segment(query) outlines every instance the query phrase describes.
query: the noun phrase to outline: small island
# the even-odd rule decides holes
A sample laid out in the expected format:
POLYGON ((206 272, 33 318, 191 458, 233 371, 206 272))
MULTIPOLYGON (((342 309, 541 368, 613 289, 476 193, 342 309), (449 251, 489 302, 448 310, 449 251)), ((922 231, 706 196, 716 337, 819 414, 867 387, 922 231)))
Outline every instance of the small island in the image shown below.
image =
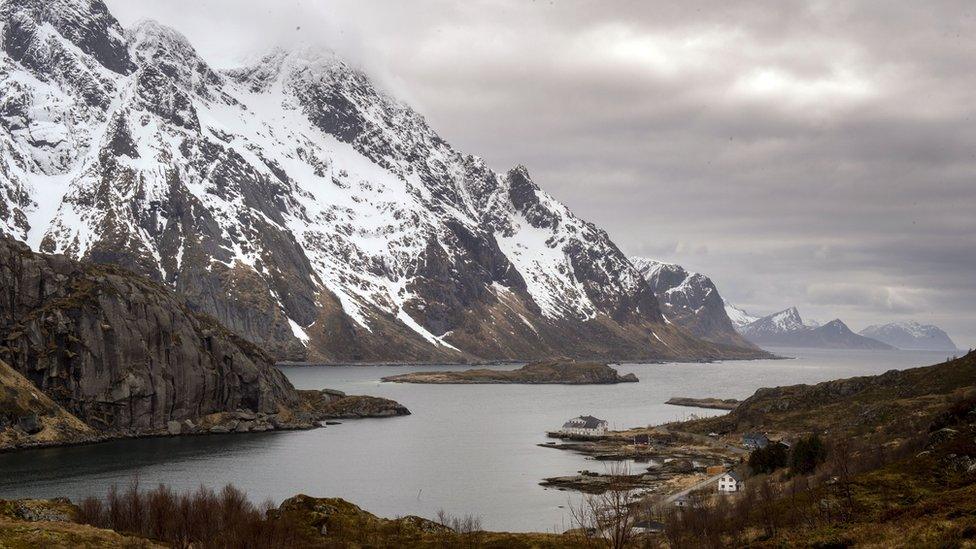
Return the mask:
POLYGON ((638 378, 632 373, 621 376, 617 371, 604 363, 590 362, 578 362, 559 360, 550 360, 532 363, 515 370, 474 369, 461 371, 417 372, 385 377, 381 380, 385 382, 435 384, 567 384, 572 385, 595 384, 611 384, 631 382, 638 382, 638 378))
POLYGON ((733 410, 740 404, 740 400, 732 399, 704 398, 676 397, 672 397, 665 403, 673 405, 726 410, 733 410))

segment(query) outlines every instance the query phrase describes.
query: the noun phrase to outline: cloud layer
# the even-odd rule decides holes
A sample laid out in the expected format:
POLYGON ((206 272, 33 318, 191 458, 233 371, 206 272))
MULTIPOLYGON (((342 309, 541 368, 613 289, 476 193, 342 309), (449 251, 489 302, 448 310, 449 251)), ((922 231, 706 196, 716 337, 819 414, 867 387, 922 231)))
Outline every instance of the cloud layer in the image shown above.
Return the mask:
POLYGON ((214 65, 230 65, 277 44, 316 43, 335 49, 418 109, 457 148, 483 156, 497 169, 525 163, 537 181, 578 213, 606 228, 625 251, 678 262, 711 275, 727 297, 752 312, 765 313, 796 304, 805 315, 825 321, 839 316, 855 327, 908 318, 940 324, 962 345, 976 345, 976 103, 971 98, 976 85, 976 5, 969 2, 780 2, 741 6, 726 2, 383 2, 271 0, 107 0, 125 26, 146 16, 180 29, 214 65))

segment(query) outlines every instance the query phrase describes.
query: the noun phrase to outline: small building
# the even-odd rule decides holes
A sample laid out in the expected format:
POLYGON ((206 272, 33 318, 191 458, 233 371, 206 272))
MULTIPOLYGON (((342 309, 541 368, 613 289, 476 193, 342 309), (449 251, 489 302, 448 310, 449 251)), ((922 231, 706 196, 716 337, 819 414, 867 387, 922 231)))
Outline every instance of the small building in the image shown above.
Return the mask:
POLYGON ((683 495, 675 499, 672 503, 673 507, 683 508, 689 506, 689 501, 687 497, 683 495))
POLYGON ((662 522, 651 520, 639 520, 632 525, 632 532, 635 534, 643 534, 660 533, 664 531, 665 526, 662 522))
POLYGON ((718 478, 718 492, 723 493, 729 493, 741 491, 744 487, 744 483, 740 475, 734 471, 730 471, 718 478))
POLYGON ((726 470, 725 466, 721 465, 715 465, 706 467, 705 473, 710 476, 717 475, 722 473, 726 470))
POLYGON ((764 433, 745 433, 742 438, 742 442, 747 448, 754 449, 764 448, 769 444, 769 440, 764 433))
POLYGON ((588 436, 597 436, 604 435, 608 429, 608 425, 607 421, 591 416, 579 416, 568 421, 563 425, 560 431, 561 434, 588 436))

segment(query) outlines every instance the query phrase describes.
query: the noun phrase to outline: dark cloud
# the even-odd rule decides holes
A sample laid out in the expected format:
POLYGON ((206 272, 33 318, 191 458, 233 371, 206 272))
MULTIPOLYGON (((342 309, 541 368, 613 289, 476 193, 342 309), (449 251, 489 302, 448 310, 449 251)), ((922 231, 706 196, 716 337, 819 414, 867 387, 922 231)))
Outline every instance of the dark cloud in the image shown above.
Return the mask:
POLYGON ((857 328, 870 323, 909 318, 940 323, 962 344, 976 344, 976 168, 976 31, 976 4, 967 1, 911 3, 790 1, 745 5, 726 2, 380 2, 271 0, 108 0, 125 25, 141 17, 155 18, 184 32, 215 65, 229 65, 278 43, 320 43, 359 64, 393 93, 412 103, 456 147, 485 157, 497 169, 525 163, 538 182, 581 215, 605 227, 626 251, 679 262, 712 275, 728 297, 754 312, 768 312, 794 304, 814 319, 841 317, 857 328))

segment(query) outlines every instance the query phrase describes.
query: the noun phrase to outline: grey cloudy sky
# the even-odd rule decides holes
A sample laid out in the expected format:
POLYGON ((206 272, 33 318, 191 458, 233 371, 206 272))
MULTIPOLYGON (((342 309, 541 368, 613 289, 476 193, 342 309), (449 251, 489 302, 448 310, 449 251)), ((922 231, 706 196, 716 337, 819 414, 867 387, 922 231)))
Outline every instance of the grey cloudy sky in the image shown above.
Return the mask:
POLYGON ((398 2, 267 0, 106 0, 124 26, 149 17, 181 30, 215 66, 231 65, 276 45, 317 43, 336 50, 416 108, 457 148, 483 157, 498 170, 525 163, 536 181, 582 216, 606 228, 625 252, 677 262, 711 275, 725 296, 753 313, 767 313, 795 304, 805 316, 824 321, 839 316, 857 330, 870 323, 911 319, 943 325, 960 346, 976 344, 976 3, 970 2, 709 2, 518 2, 514 1, 398 2))

